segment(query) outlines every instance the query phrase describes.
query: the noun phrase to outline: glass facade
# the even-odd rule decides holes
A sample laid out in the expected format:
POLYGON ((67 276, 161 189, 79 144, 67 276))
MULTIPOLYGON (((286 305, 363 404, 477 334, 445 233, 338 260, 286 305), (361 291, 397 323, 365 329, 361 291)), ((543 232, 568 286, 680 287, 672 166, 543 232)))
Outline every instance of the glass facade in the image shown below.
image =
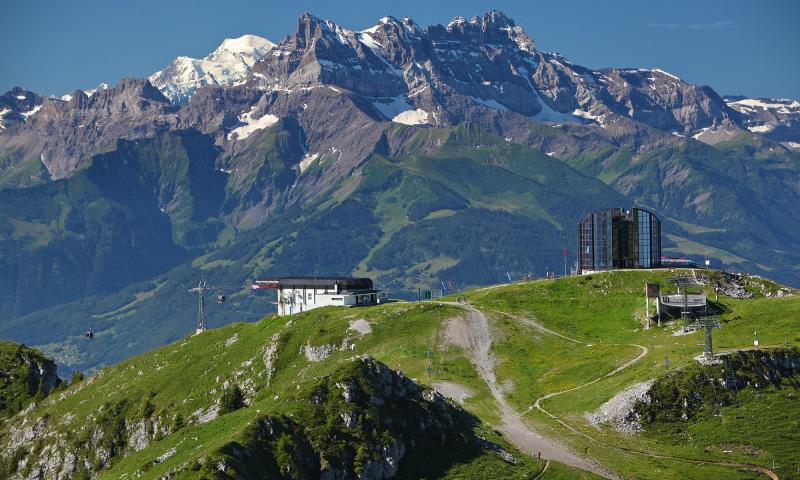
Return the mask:
POLYGON ((660 266, 661 247, 660 238, 660 222, 656 216, 645 210, 633 208, 630 212, 618 207, 597 212, 592 212, 580 220, 578 227, 578 272, 605 270, 616 268, 652 268, 660 266))

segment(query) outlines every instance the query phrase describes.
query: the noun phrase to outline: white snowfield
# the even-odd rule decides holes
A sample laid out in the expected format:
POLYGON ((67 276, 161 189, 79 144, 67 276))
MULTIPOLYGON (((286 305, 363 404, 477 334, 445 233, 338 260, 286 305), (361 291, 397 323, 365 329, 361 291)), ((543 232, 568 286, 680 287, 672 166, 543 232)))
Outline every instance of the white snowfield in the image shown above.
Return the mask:
POLYGON ((25 112, 20 112, 21 115, 25 117, 26 120, 31 116, 37 113, 42 107, 42 105, 37 105, 30 110, 25 112))
POLYGON ((373 106, 382 114, 387 118, 394 122, 409 125, 431 124, 428 118, 429 115, 427 111, 420 109, 415 109, 408 100, 405 95, 400 95, 386 101, 374 101, 373 106))
POLYGON ((749 127, 748 126, 748 130, 755 133, 767 133, 775 129, 775 127, 776 126, 767 124, 768 125, 761 125, 749 127))
POLYGON ((274 48, 275 44, 268 40, 254 35, 244 35, 238 38, 227 39, 212 53, 201 59, 197 59, 186 56, 179 56, 163 69, 155 73, 149 77, 150 82, 174 103, 184 103, 191 99, 197 88, 207 85, 229 85, 244 80, 256 62, 274 48))
POLYGON ((727 101, 728 105, 738 110, 752 111, 755 110, 773 110, 779 113, 783 113, 787 114, 800 110, 800 102, 788 99, 756 99, 749 98, 736 101, 727 101))
POLYGON ((227 138, 228 140, 232 140, 236 135, 236 140, 241 140, 245 139, 253 133, 257 131, 268 127, 276 123, 280 119, 276 116, 271 114, 266 114, 256 119, 251 118, 255 109, 255 105, 251 110, 239 116, 239 121, 245 124, 238 127, 228 133, 227 138))
POLYGON ((681 80, 679 77, 673 74, 659 68, 654 68, 650 71, 660 73, 676 80, 681 80))
POLYGON ((109 85, 103 82, 93 89, 85 90, 84 93, 89 97, 90 97, 95 93, 100 90, 105 90, 109 88, 109 85))

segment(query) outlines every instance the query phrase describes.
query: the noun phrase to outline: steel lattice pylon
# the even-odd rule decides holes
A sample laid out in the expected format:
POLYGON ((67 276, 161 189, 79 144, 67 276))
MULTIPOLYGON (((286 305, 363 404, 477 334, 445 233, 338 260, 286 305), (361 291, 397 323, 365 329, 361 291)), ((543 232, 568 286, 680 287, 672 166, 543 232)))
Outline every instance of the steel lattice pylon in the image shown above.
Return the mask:
POLYGON ((205 293, 212 288, 207 285, 206 280, 201 279, 197 287, 188 290, 190 293, 197 292, 199 300, 198 307, 198 316, 196 333, 201 333, 207 330, 207 327, 205 315, 205 293))
POLYGON ((202 333, 207 330, 205 303, 205 294, 209 291, 217 291, 219 294, 217 298, 217 303, 223 303, 226 301, 226 297, 222 292, 226 290, 235 290, 245 288, 242 286, 231 286, 209 285, 202 277, 197 287, 187 290, 191 293, 198 293, 198 312, 196 334, 202 333))
POLYGON ((704 316, 696 320, 697 325, 705 329, 705 337, 704 356, 709 357, 713 356, 712 328, 720 328, 720 321, 718 316, 704 316))

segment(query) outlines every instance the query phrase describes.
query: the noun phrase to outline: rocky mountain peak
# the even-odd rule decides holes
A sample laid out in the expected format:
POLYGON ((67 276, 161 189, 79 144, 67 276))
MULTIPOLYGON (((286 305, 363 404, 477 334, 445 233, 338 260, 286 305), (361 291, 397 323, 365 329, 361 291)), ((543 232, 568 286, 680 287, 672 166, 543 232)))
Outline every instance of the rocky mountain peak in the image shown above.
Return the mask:
MULTIPOLYGON (((517 26, 512 19, 499 10, 492 10, 479 17, 475 16, 468 21, 462 16, 456 16, 445 28, 447 32, 457 37, 462 36, 471 37, 482 44, 499 45, 515 44, 528 53, 534 53, 535 45, 532 39, 526 35, 523 29, 517 26)), ((435 29, 439 26, 431 28, 435 29)))
POLYGON ((126 77, 120 80, 114 87, 96 91, 89 99, 89 106, 94 108, 101 107, 109 108, 113 111, 126 112, 132 110, 147 110, 153 108, 163 108, 171 105, 169 99, 165 96, 145 78, 126 77))
POLYGON ((476 16, 470 23, 478 23, 479 22, 484 30, 493 29, 507 29, 515 27, 515 22, 501 11, 497 10, 491 10, 483 15, 479 20, 476 16))
POLYGON ((43 97, 33 92, 17 86, 0 96, 0 131, 22 123, 29 117, 35 113, 40 109, 43 102, 43 97))

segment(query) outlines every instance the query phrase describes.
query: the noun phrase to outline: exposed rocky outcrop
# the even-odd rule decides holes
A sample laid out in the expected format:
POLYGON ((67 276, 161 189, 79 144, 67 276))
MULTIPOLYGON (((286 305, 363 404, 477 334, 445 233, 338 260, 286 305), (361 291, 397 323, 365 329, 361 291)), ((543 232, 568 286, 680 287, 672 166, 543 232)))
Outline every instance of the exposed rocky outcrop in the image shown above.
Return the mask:
POLYGON ((121 405, 113 405, 93 414, 93 424, 74 425, 77 429, 72 431, 60 429, 58 423, 62 420, 69 425, 72 419, 56 419, 36 416, 36 410, 30 409, 19 414, 9 429, 9 434, 0 448, 0 473, 11 479, 25 480, 68 479, 107 467, 115 459, 145 449, 156 439, 167 435, 176 428, 172 419, 167 416, 126 416, 121 405))
POLYGON ((766 297, 776 297, 778 298, 793 294, 795 290, 791 288, 782 286, 773 282, 760 277, 738 272, 731 272, 724 271, 720 272, 715 272, 711 275, 707 275, 702 273, 698 275, 698 279, 702 282, 711 284, 717 294, 721 294, 732 298, 739 299, 751 298, 757 294, 766 297))
POLYGON ((0 152, 5 152, 5 168, 12 168, 24 162, 40 162, 42 171, 37 180, 41 181, 63 178, 88 165, 90 157, 114 144, 119 139, 130 139, 152 137, 161 131, 177 128, 176 111, 167 98, 146 79, 124 78, 113 88, 96 90, 91 96, 82 91, 75 91, 68 101, 54 98, 43 99, 34 112, 28 115, 24 121, 0 131, 0 152))
MULTIPOLYGON (((235 442, 221 449, 221 457, 206 458, 204 464, 216 465, 224 477, 245 479, 288 478, 292 472, 325 479, 356 478, 370 480, 393 478, 406 462, 438 455, 446 457, 483 450, 493 451, 509 462, 514 463, 515 459, 510 453, 473 433, 474 420, 461 409, 448 402, 437 393, 418 384, 374 359, 366 357, 354 361, 323 380, 308 393, 295 417, 265 416, 256 420, 244 437, 247 441, 235 442), (348 439, 343 443, 332 439, 348 439)), ((425 466, 415 465, 415 471, 425 472, 425 466)))
POLYGON ((655 381, 652 380, 635 384, 621 391, 602 405, 596 410, 586 415, 587 420, 594 426, 607 425, 618 431, 630 434, 639 433, 642 429, 638 417, 634 409, 634 405, 639 401, 648 402, 647 393, 655 381))
POLYGON ((43 399, 62 383, 57 375, 55 363, 38 351, 9 341, 0 341, 0 418, 10 416, 28 406, 31 401, 43 399))
POLYGON ((800 388, 798 377, 800 373, 800 351, 796 348, 744 351, 726 353, 718 356, 718 361, 707 365, 694 364, 661 377, 652 384, 645 397, 635 403, 633 413, 638 421, 644 426, 659 422, 680 422, 714 414, 719 408, 733 404, 740 390, 747 388, 761 389, 771 386, 786 388, 800 388))

